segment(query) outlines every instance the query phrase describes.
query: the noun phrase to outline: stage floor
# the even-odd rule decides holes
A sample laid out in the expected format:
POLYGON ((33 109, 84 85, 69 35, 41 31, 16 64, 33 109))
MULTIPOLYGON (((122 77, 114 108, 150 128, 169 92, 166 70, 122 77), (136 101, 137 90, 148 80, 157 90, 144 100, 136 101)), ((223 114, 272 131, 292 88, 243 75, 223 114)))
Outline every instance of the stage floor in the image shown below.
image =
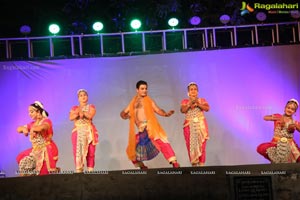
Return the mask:
POLYGON ((0 178, 0 200, 4 200, 37 199, 37 200, 48 199, 78 200, 85 199, 152 199, 191 199, 228 200, 235 199, 239 200, 278 199, 300 199, 300 164, 262 164, 260 165, 218 166, 194 167, 185 167, 176 169, 166 168, 149 169, 145 171, 140 170, 100 171, 89 173, 76 174, 69 171, 63 171, 59 174, 54 174, 43 176, 0 178))

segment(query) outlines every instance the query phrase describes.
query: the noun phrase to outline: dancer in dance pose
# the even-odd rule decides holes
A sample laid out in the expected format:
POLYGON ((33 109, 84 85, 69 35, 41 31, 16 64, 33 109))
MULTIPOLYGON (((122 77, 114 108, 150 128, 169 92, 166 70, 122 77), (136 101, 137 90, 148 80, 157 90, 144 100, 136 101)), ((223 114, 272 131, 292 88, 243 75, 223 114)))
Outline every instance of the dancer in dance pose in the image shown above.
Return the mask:
POLYGON ((57 172, 56 163, 58 159, 58 150, 56 145, 52 139, 53 133, 52 122, 48 117, 48 113, 44 108, 41 102, 36 101, 28 107, 28 111, 30 117, 33 121, 24 126, 20 126, 16 129, 18 133, 22 133, 26 136, 30 135, 29 136, 32 144, 32 148, 26 150, 20 153, 17 157, 17 161, 19 165, 19 172, 18 170, 20 176, 37 175, 45 175, 51 173, 57 172))
POLYGON ((121 119, 129 119, 129 140, 127 150, 127 155, 134 165, 142 169, 147 169, 143 162, 151 159, 158 155, 159 151, 163 154, 165 158, 174 168, 178 168, 179 164, 176 159, 175 154, 168 140, 165 132, 159 123, 155 115, 155 113, 161 116, 168 117, 174 113, 173 109, 167 112, 157 106, 157 104, 147 95, 148 89, 148 85, 146 81, 141 80, 136 83, 136 95, 132 99, 128 106, 120 113, 121 119), (138 134, 135 133, 135 124, 138 129, 138 134))
POLYGON ((96 113, 96 109, 94 105, 88 103, 88 92, 84 89, 79 89, 77 93, 79 103, 80 104, 72 107, 69 115, 69 119, 74 122, 74 127, 72 131, 72 136, 73 152, 76 170, 77 173, 80 173, 84 171, 85 160, 86 160, 87 170, 92 171, 94 170, 95 162, 95 157, 96 145, 98 142, 98 132, 95 126, 92 121, 96 113))
POLYGON ((203 98, 198 98, 198 87, 195 82, 191 82, 187 87, 188 93, 188 98, 182 100, 181 105, 181 113, 185 114, 185 118, 183 126, 183 131, 185 139, 189 157, 192 166, 202 166, 205 164, 206 156, 206 143, 209 138, 207 121, 203 113, 209 111, 210 107, 207 101, 203 98))
POLYGON ((264 120, 269 121, 274 121, 274 133, 272 141, 270 142, 260 144, 257 148, 257 152, 273 163, 291 163, 300 162, 300 150, 293 138, 295 130, 300 131, 300 123, 292 118, 296 112, 298 108, 299 104, 296 99, 290 99, 286 104, 284 110, 284 115, 279 114, 275 114, 269 115, 264 116, 264 120))

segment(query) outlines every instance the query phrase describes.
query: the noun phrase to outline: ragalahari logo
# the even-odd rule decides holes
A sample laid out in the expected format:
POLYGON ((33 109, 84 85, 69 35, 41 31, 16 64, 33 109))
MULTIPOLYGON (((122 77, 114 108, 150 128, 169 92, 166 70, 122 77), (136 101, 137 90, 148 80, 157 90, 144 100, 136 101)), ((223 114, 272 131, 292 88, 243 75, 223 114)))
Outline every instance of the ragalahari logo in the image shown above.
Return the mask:
POLYGON ((240 9, 241 11, 241 16, 246 15, 244 14, 248 14, 255 11, 254 10, 248 3, 247 3, 243 1, 242 4, 242 8, 240 9))
POLYGON ((240 14, 243 16, 243 15, 248 14, 252 12, 254 12, 254 10, 262 10, 266 11, 270 14, 291 14, 299 12, 299 3, 260 3, 254 2, 252 8, 247 2, 243 1, 242 0, 242 5, 240 14))

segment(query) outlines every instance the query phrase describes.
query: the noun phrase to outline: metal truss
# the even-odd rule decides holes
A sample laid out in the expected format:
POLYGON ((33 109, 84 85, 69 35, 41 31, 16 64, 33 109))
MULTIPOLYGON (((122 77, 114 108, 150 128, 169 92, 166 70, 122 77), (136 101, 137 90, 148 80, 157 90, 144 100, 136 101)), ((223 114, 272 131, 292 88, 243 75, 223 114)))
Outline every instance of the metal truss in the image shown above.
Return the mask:
POLYGON ((132 55, 185 51, 205 50, 225 48, 232 48, 258 46, 278 45, 285 44, 300 44, 300 22, 295 22, 289 22, 262 24, 256 24, 236 26, 228 26, 181 29, 162 30, 127 32, 90 34, 45 36, 39 37, 5 38, 0 38, 0 60, 20 60, 61 58, 80 57, 115 56, 132 55))

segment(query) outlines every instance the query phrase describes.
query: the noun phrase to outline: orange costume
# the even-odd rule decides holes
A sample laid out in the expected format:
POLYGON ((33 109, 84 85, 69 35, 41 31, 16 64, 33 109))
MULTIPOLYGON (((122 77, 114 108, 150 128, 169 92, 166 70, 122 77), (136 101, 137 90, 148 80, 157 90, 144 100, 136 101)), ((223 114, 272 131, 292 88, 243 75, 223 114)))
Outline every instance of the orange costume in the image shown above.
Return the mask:
MULTIPOLYGON (((176 161, 175 153, 174 152, 168 141, 166 133, 160 125, 155 115, 155 113, 152 107, 153 100, 148 96, 147 96, 143 98, 143 104, 146 117, 147 121, 143 123, 144 130, 140 131, 141 132, 146 131, 148 135, 148 136, 156 148, 163 153, 164 157, 171 163, 171 162, 176 161)), ((137 158, 136 152, 136 148, 138 141, 135 131, 135 116, 134 107, 137 96, 134 96, 129 105, 130 124, 129 129, 129 137, 128 146, 126 151, 128 157, 131 161, 136 162, 137 158)), ((140 126, 139 129, 141 128, 140 126)))

